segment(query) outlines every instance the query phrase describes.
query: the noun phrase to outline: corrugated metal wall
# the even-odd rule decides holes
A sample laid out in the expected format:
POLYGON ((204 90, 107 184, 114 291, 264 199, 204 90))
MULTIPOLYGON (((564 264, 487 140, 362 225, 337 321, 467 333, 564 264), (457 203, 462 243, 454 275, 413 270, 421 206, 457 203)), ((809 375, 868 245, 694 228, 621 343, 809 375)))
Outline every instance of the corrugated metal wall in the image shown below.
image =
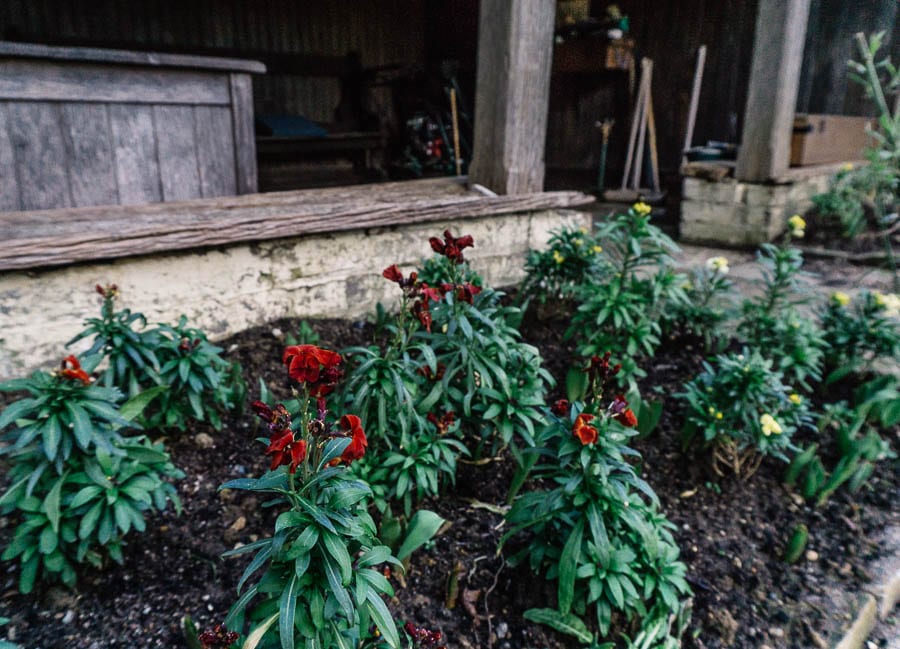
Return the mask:
MULTIPOLYGON (((351 51, 359 52, 365 67, 422 62, 425 50, 425 9, 420 0, 143 0, 125 3, 120 0, 0 0, 0 38, 44 43, 71 42, 127 47, 129 43, 160 49, 219 48, 342 56, 351 51)), ((256 109, 267 112, 301 114, 315 120, 328 122, 339 99, 339 84, 335 78, 269 75, 254 80, 256 109)))

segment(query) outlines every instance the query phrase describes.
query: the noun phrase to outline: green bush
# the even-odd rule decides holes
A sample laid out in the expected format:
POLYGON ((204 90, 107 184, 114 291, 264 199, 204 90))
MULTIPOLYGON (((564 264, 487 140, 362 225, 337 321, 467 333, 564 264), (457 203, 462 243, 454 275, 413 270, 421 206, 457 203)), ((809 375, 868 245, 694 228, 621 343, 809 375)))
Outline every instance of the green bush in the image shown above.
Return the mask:
POLYGON ((573 299, 584 286, 598 284, 606 275, 608 268, 602 254, 602 245, 587 228, 562 228, 553 232, 546 249, 539 251, 530 249, 525 265, 526 277, 521 286, 521 294, 528 299, 534 298, 541 304, 567 302, 573 299))

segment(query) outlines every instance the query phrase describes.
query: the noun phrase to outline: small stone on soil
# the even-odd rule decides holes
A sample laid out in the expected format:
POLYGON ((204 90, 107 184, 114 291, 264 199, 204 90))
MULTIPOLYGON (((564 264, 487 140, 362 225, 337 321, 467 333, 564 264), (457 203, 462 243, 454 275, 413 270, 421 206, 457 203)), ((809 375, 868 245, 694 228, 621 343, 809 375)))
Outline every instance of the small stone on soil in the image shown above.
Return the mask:
POLYGON ((201 448, 206 449, 212 448, 215 444, 215 441, 212 436, 206 433, 201 432, 197 434, 194 438, 196 445, 201 448))
POLYGON ((811 562, 815 562, 819 559, 819 555, 816 551, 812 550, 808 550, 805 555, 807 560, 811 562))

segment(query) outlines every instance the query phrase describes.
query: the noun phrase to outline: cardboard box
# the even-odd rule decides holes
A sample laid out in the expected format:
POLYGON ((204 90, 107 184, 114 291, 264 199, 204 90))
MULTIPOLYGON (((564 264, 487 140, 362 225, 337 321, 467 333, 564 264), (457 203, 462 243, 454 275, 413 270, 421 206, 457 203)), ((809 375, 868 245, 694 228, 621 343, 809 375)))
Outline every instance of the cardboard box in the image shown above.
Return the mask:
POLYGON ((796 114, 794 121, 790 162, 791 166, 801 166, 863 159, 863 150, 871 144, 865 128, 874 124, 874 118, 816 114, 796 114))

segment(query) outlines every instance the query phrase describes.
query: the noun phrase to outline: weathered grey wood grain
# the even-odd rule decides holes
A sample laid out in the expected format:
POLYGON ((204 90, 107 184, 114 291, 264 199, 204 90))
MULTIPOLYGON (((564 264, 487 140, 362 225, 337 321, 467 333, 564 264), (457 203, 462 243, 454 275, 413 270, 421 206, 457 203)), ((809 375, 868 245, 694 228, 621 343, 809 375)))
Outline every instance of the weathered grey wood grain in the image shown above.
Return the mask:
POLYGON ((229 74, 212 74, 207 72, 150 68, 117 67, 108 65, 10 59, 0 59, 0 99, 112 102, 228 105, 231 100, 229 74))
POLYGON ((543 187, 545 166, 544 156, 553 42, 555 0, 482 0, 480 4, 473 160, 470 169, 470 179, 500 193, 510 194, 540 191, 543 187))
POLYGON ((155 131, 158 148, 159 169, 162 187, 162 201, 179 201, 201 196, 201 192, 195 136, 194 110, 189 106, 154 106, 155 131))
POLYGON ((16 176, 16 169, 13 146, 9 133, 9 118, 6 104, 0 101, 0 211, 15 210, 21 209, 18 184, 16 176))
POLYGON ((100 205, 118 204, 118 194, 108 111, 106 105, 85 103, 67 103, 60 105, 62 131, 66 152, 65 160, 56 164, 64 164, 68 174, 72 197, 73 207, 100 205))
POLYGON ((757 17, 752 66, 741 141, 735 174, 740 181, 764 182, 783 172, 789 165, 791 135, 799 85, 810 0, 793 0, 787 3, 780 0, 760 0, 757 17))
POLYGON ((20 204, 23 209, 35 210, 64 207, 70 207, 72 203, 64 161, 66 155, 61 128, 61 117, 58 106, 50 103, 22 102, 10 102, 7 107, 9 133, 14 153, 17 169, 16 175, 20 193, 20 204))
POLYGON ((162 194, 155 138, 152 107, 144 105, 126 104, 114 104, 109 106, 109 112, 115 159, 116 176, 119 193, 119 203, 124 204, 138 204, 154 202, 162 200, 162 194))
POLYGON ((234 146, 236 161, 236 191, 240 194, 255 193, 257 189, 257 163, 253 111, 253 94, 251 77, 247 74, 231 73, 231 84, 232 111, 234 131, 234 146))
POLYGON ((24 269, 217 245, 415 223, 434 223, 439 230, 447 220, 579 206, 592 202, 594 198, 578 192, 553 192, 492 197, 462 190, 443 179, 443 186, 410 183, 414 188, 386 189, 377 185, 331 190, 313 190, 187 201, 162 205, 61 210, 0 214, 0 230, 8 234, 0 243, 0 270, 24 269))
POLYGON ((264 65, 257 61, 229 58, 171 54, 82 47, 63 47, 24 43, 0 41, 0 57, 13 57, 124 64, 159 67, 182 67, 186 68, 231 71, 241 71, 247 73, 265 73, 266 69, 264 65))
POLYGON ((200 175, 200 188, 202 197, 213 197, 229 195, 236 193, 235 148, 231 114, 230 109, 208 106, 195 106, 194 111, 195 138, 200 175))

